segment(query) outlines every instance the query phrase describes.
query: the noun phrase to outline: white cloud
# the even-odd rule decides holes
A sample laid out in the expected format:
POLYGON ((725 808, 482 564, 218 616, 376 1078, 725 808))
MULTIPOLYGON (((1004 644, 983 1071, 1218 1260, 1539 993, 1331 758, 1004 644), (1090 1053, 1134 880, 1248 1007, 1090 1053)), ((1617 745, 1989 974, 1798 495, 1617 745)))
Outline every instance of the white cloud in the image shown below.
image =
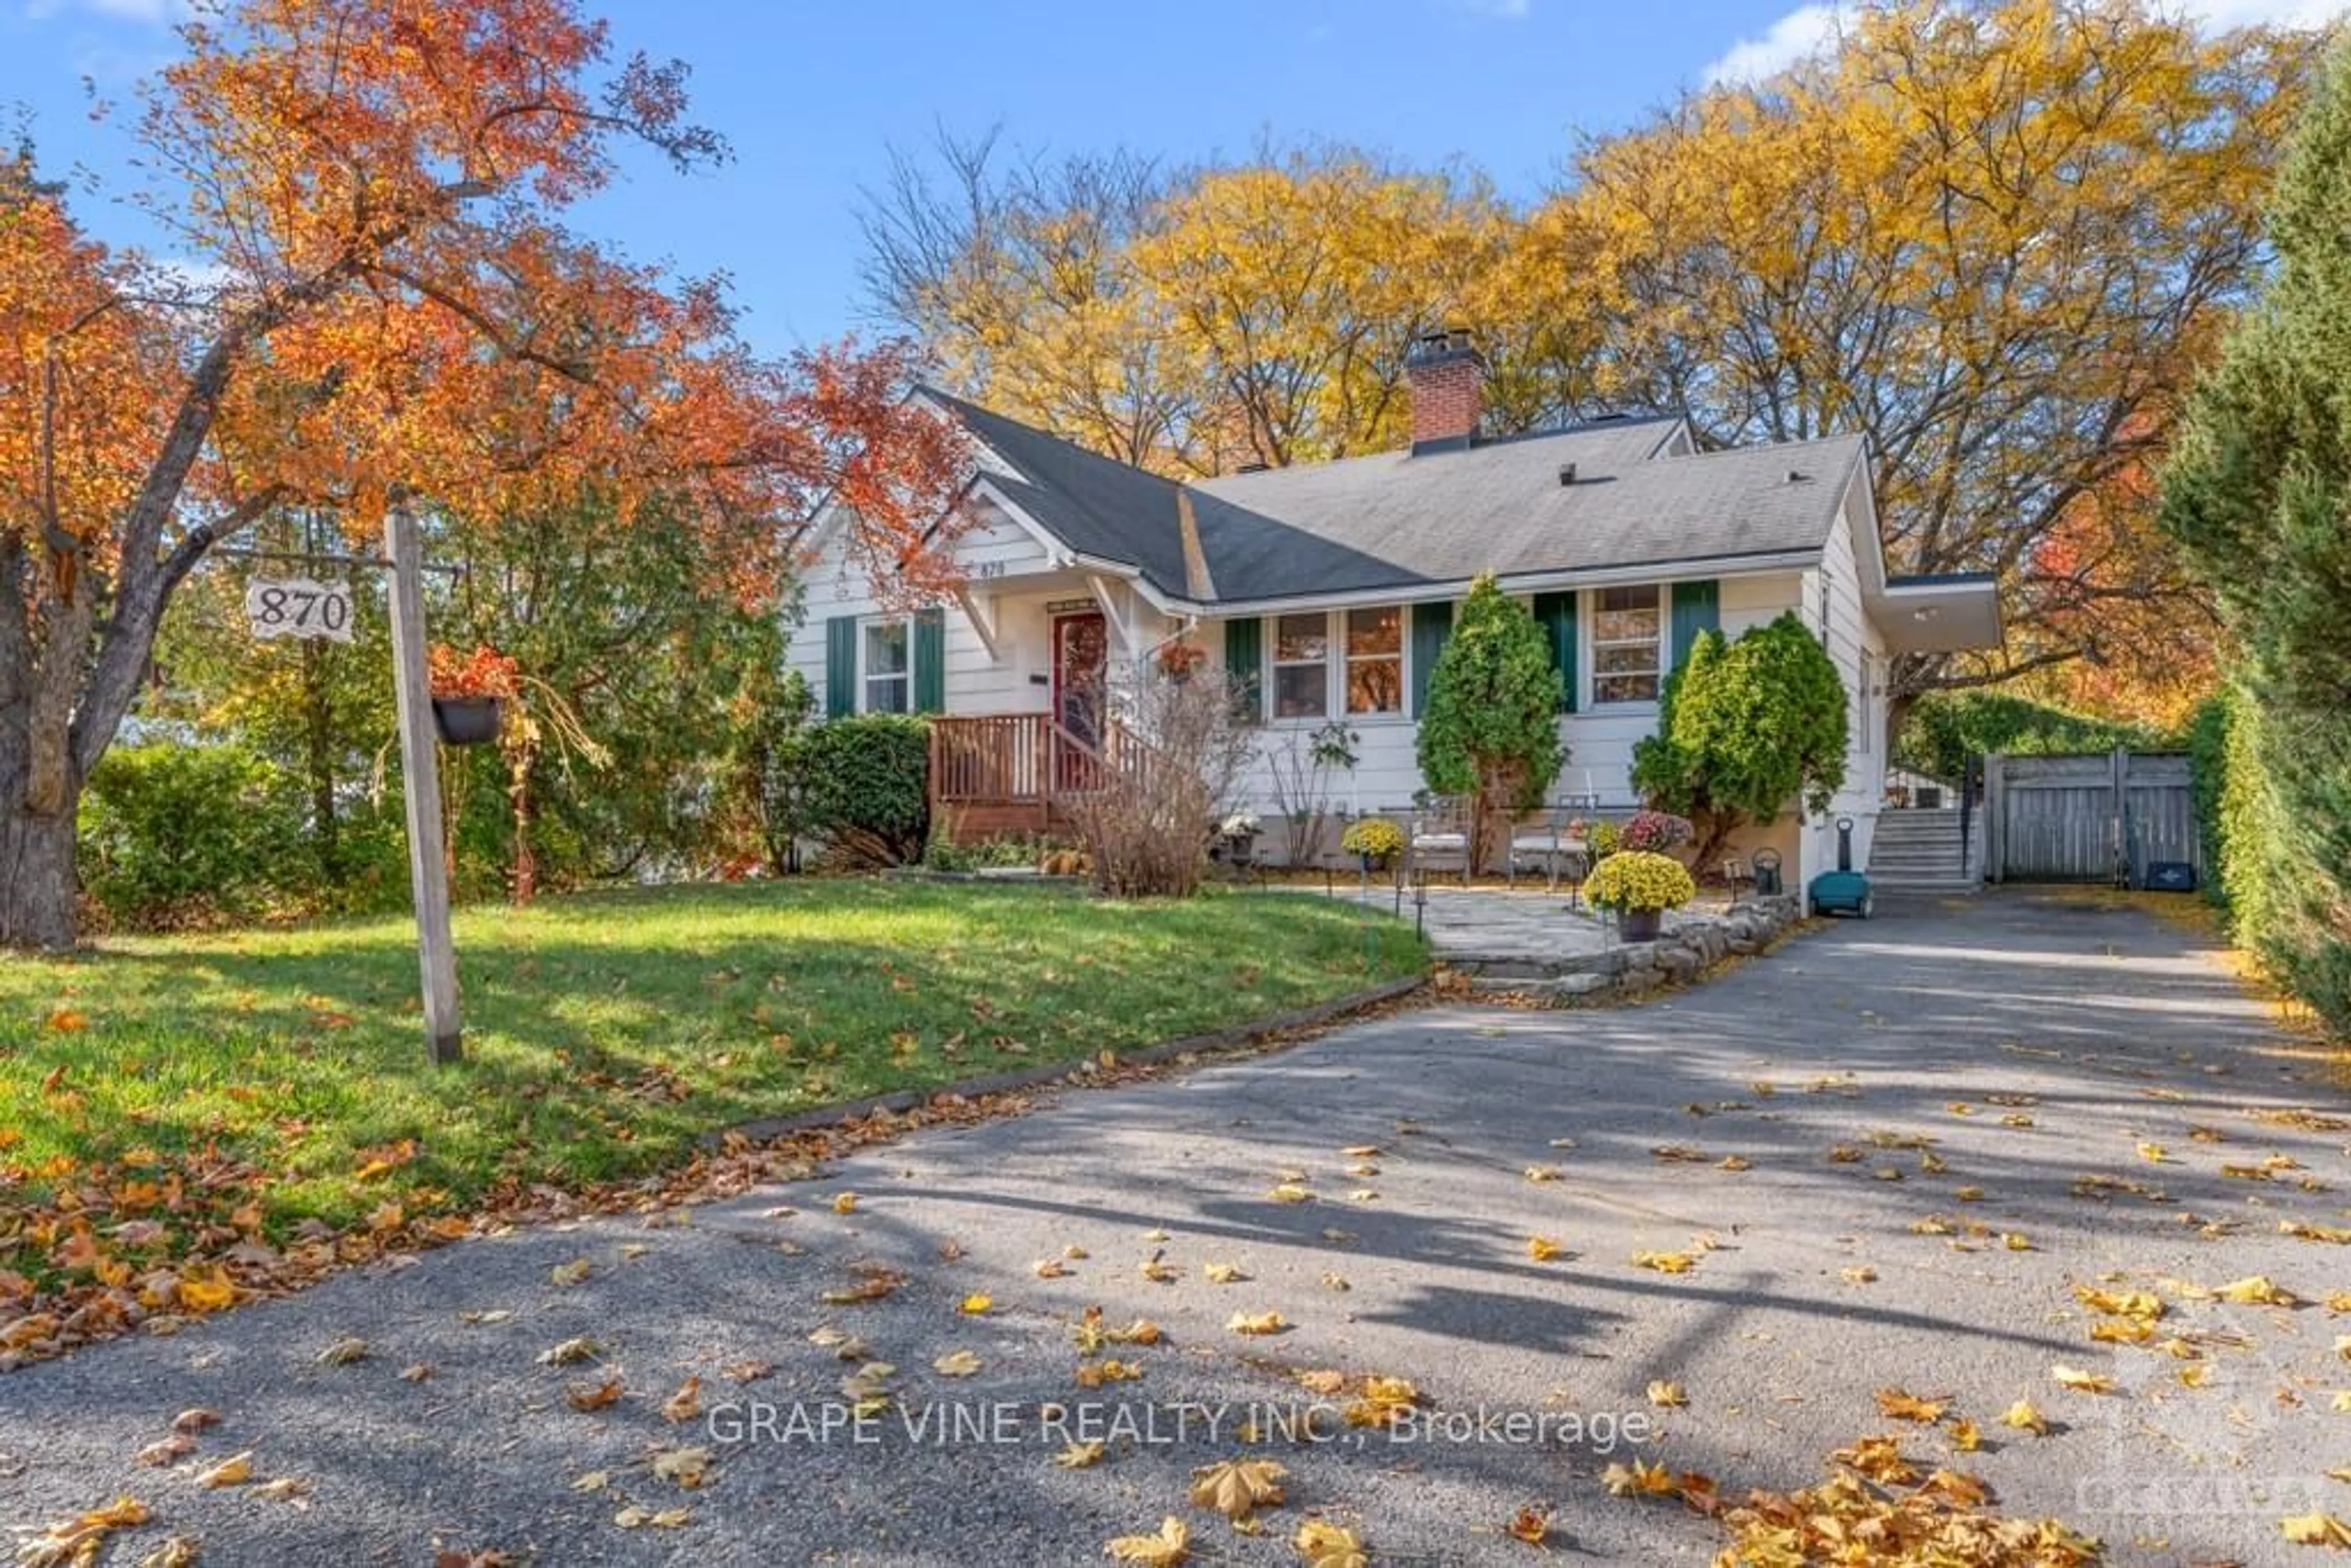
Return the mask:
POLYGON ((2342 0, 2182 0, 2177 10, 2202 30, 2223 30, 2237 26, 2259 25, 2316 29, 2346 15, 2342 0))
MULTIPOLYGON (((1770 78, 1832 46, 1839 29, 1842 7, 1832 0, 1813 0, 1781 16, 1760 37, 1743 38, 1702 69, 1702 80, 1708 87, 1757 83, 1770 78)), ((2204 32, 2253 25, 2315 28, 2347 16, 2346 0, 2170 0, 2164 7, 2204 32)))
POLYGON ((1742 39, 1704 68, 1701 78, 1708 87, 1760 82, 1823 50, 1836 37, 1840 17, 1835 4, 1806 4, 1779 18, 1761 37, 1742 39))

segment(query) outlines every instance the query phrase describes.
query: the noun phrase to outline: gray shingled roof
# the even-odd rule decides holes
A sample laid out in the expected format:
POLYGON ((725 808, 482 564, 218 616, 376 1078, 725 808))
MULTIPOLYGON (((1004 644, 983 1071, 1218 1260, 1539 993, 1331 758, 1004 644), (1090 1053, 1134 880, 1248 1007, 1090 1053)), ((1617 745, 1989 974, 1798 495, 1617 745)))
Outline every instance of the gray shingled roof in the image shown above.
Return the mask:
MULTIPOLYGON (((1197 481, 1188 486, 1217 598, 1228 602, 1466 580, 1484 570, 1515 575, 1677 563, 1821 549, 1866 444, 1858 435, 1673 457, 1653 455, 1674 432, 1675 420, 1618 420, 1415 456, 1403 451, 1197 481), (1574 464, 1576 483, 1561 485, 1560 468, 1574 464)), ((1014 501, 1077 552, 1133 566, 1165 594, 1186 596, 1175 485, 943 393, 939 400, 1023 477, 991 476, 1014 501)))

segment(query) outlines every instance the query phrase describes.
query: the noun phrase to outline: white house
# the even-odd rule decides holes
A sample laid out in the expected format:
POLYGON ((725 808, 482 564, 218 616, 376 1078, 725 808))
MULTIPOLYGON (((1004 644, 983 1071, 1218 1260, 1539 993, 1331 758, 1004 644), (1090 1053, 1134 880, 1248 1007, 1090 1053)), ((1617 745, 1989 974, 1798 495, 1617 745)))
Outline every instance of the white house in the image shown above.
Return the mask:
POLYGON ((967 500, 978 521, 955 545, 967 582, 951 601, 908 617, 883 610, 837 533, 814 539, 789 658, 824 696, 826 712, 922 711, 946 715, 964 777, 934 778, 934 793, 965 836, 1046 825, 1059 747, 1100 737, 1102 674, 1181 640, 1246 685, 1267 737, 1252 803, 1273 807, 1271 754, 1336 717, 1360 736, 1358 768, 1333 786, 1337 805, 1405 808, 1422 786, 1414 749, 1416 716, 1457 601, 1477 573, 1491 569, 1549 631, 1567 691, 1559 727, 1569 756, 1559 790, 1629 810, 1631 747, 1656 724, 1660 681, 1704 627, 1734 635, 1792 608, 1821 635, 1844 676, 1854 706, 1848 778, 1828 817, 1765 831, 1804 878, 1834 862, 1834 818, 1850 815, 1865 865, 1886 769, 1886 664, 1895 654, 1997 645, 2002 628, 1990 577, 1888 578, 1863 437, 1701 452, 1682 418, 1610 418, 1553 432, 1488 439, 1478 428, 1483 365, 1462 334, 1438 334, 1416 343, 1410 363, 1414 426, 1410 447, 1368 456, 1181 483, 1135 469, 942 392, 925 393, 971 434, 977 468, 967 500))

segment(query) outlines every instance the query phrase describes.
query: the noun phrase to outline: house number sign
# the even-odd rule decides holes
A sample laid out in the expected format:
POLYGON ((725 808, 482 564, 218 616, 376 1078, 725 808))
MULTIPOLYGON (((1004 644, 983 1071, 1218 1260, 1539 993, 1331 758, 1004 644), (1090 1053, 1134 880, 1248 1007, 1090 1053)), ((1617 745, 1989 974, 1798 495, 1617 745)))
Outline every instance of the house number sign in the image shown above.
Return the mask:
POLYGON ((351 642, 353 637, 353 602, 348 582, 322 581, 303 578, 272 578, 256 576, 248 580, 246 592, 246 611, 252 635, 266 640, 287 637, 351 642))

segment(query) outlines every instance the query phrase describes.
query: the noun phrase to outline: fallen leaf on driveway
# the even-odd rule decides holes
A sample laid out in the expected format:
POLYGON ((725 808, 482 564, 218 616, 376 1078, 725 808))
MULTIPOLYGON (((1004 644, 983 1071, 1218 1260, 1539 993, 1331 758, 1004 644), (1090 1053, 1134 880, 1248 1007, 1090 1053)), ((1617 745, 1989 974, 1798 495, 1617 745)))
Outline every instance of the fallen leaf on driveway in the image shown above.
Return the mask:
POLYGON ((1106 1543, 1105 1552, 1115 1561, 1140 1564, 1144 1568, 1177 1568, 1188 1556, 1189 1528, 1178 1518, 1171 1514, 1164 1519, 1160 1531, 1156 1534, 1116 1537, 1106 1543))
POLYGON ((934 1370, 943 1375, 957 1377, 971 1376, 982 1369, 982 1360, 974 1353, 967 1349, 951 1352, 935 1358, 933 1364, 934 1370))
POLYGON ((2276 1285, 2268 1277, 2257 1275, 2241 1279, 2219 1288, 2214 1293, 2223 1300, 2239 1304, 2263 1304, 2287 1306, 2295 1305, 2295 1298, 2276 1285))
POLYGON ((559 1343, 536 1358, 542 1365, 561 1366, 576 1364, 595 1359, 601 1353, 602 1347, 600 1342, 589 1336, 577 1336, 559 1343))
POLYGON ((221 1417, 217 1412, 208 1408, 193 1407, 183 1411, 174 1417, 171 1427, 175 1433, 194 1435, 219 1424, 221 1417))
POLYGON ((1102 1460, 1105 1452, 1104 1444, 1100 1440, 1072 1441, 1055 1455, 1052 1462, 1058 1467, 1068 1469, 1079 1469, 1090 1468, 1102 1460))
POLYGON ((624 1530, 650 1527, 663 1529, 680 1529, 691 1521, 690 1510, 677 1508, 655 1511, 634 1504, 619 1511, 614 1517, 614 1524, 624 1530))
POLYGON ((2116 1386, 2115 1379, 2105 1375, 2091 1373, 2062 1364, 2052 1367, 2052 1378, 2061 1386, 2073 1391, 2101 1395, 2112 1393, 2116 1386))
POLYGON ((599 1469, 584 1473, 571 1482, 570 1490, 580 1492, 590 1492, 605 1490, 610 1484, 611 1477, 608 1471, 599 1469))
POLYGON ((552 1267, 549 1271, 550 1282, 559 1287, 571 1287, 584 1282, 593 1271, 592 1260, 585 1258, 580 1258, 552 1267))
POLYGON ((1232 1521, 1245 1520, 1259 1507, 1277 1506, 1285 1501, 1281 1480, 1286 1472, 1281 1465, 1270 1459, 1230 1459, 1195 1469, 1188 1495, 1195 1505, 1213 1510, 1232 1521))
POLYGON ((958 1312, 967 1315, 984 1315, 991 1310, 994 1303, 991 1296, 983 1292, 975 1292, 963 1297, 957 1306, 958 1312))
POLYGON ((135 1456, 135 1462, 143 1466, 161 1468, 170 1466, 194 1450, 196 1444, 193 1437, 183 1433, 176 1433, 140 1449, 135 1456))
POLYGON ((623 1381, 618 1377, 612 1377, 600 1384, 577 1384, 569 1385, 566 1391, 567 1401, 574 1410, 589 1413, 602 1410, 615 1404, 624 1393, 623 1381))
POLYGON ((654 1457, 651 1469, 655 1479, 670 1482, 684 1490, 698 1490, 711 1479, 710 1466, 711 1455, 706 1448, 689 1447, 664 1451, 654 1457))
POLYGON ((2289 1517, 2281 1521, 2281 1529, 2285 1540, 2297 1544, 2320 1545, 2351 1549, 2351 1522, 2328 1514, 2314 1511, 2309 1514, 2289 1517))
POLYGON ((855 1212, 859 1200, 858 1195, 852 1191, 845 1191, 836 1195, 831 1201, 831 1207, 836 1214, 846 1215, 855 1212))
POLYGON ((1649 1269, 1661 1273, 1677 1275, 1687 1272, 1695 1266, 1697 1260, 1691 1253, 1669 1251, 1637 1251, 1632 1255, 1632 1263, 1636 1267, 1649 1269))
POLYGON ((1235 1313, 1228 1322, 1228 1329, 1235 1333, 1246 1335, 1259 1336, 1280 1334, 1290 1326, 1279 1312, 1267 1312, 1256 1314, 1235 1313))
POLYGON ((1530 1545, 1542 1547, 1549 1531, 1550 1509, 1538 1505, 1529 1505, 1520 1509, 1503 1528, 1505 1533, 1530 1545))
POLYGON ((1351 1531, 1327 1521, 1310 1520, 1301 1523, 1291 1542, 1307 1568, 1368 1568, 1369 1556, 1357 1536, 1351 1531))
POLYGON ((246 1484, 253 1478, 253 1454, 248 1450, 233 1456, 197 1474, 195 1478, 197 1484, 207 1489, 217 1489, 246 1484))
POLYGON ((2031 1431, 2037 1435, 2046 1435, 2048 1430, 2046 1419, 2028 1400, 2019 1399, 1998 1417, 2001 1425, 2015 1429, 2031 1431))
POLYGON ((1563 1244, 1555 1239, 1547 1236, 1539 1235, 1529 1238, 1528 1251, 1532 1260, 1539 1262, 1550 1261, 1567 1256, 1567 1249, 1563 1244))
POLYGON ((697 1375, 690 1375, 661 1407, 664 1417, 675 1425, 694 1420, 701 1412, 701 1378, 697 1375))
POLYGON ((1646 1387, 1646 1396, 1649 1403, 1662 1408, 1687 1407, 1688 1401, 1686 1392, 1678 1383, 1667 1380, 1652 1380, 1646 1387))
POLYGON ((340 1366, 354 1364, 368 1357, 371 1353, 370 1342, 356 1336, 345 1335, 335 1340, 318 1354, 316 1360, 320 1364, 340 1366))
POLYGON ((1284 1204, 1301 1204, 1311 1201, 1314 1195, 1308 1189, 1293 1183, 1283 1183, 1272 1187, 1267 1195, 1270 1201, 1284 1204))
POLYGON ((1525 1179, 1531 1183, 1547 1183, 1562 1180, 1562 1173, 1558 1166, 1540 1164, 1527 1166, 1523 1174, 1525 1179))
POLYGON ((1208 1282, 1220 1285, 1244 1282, 1249 1278, 1238 1266, 1228 1262, 1209 1261, 1204 1264, 1204 1274, 1208 1282))
POLYGON ((151 1513, 140 1500, 125 1495, 102 1507, 51 1524, 19 1548, 16 1562, 25 1568, 83 1568, 98 1561, 110 1533, 146 1523, 151 1513))
POLYGON ((1923 1397, 1912 1395, 1898 1387, 1886 1387, 1876 1391, 1875 1400, 1882 1413, 1891 1417, 1930 1425, 1939 1421, 1949 1406, 1949 1396, 1923 1397))
MULTIPOLYGON (((174 1534, 145 1552, 137 1561, 137 1568, 194 1568, 200 1560, 200 1546, 196 1537, 174 1534)), ((497 1564, 478 1557, 468 1561, 467 1568, 499 1568, 497 1564)), ((501 1557, 500 1562, 511 1562, 501 1557)))

